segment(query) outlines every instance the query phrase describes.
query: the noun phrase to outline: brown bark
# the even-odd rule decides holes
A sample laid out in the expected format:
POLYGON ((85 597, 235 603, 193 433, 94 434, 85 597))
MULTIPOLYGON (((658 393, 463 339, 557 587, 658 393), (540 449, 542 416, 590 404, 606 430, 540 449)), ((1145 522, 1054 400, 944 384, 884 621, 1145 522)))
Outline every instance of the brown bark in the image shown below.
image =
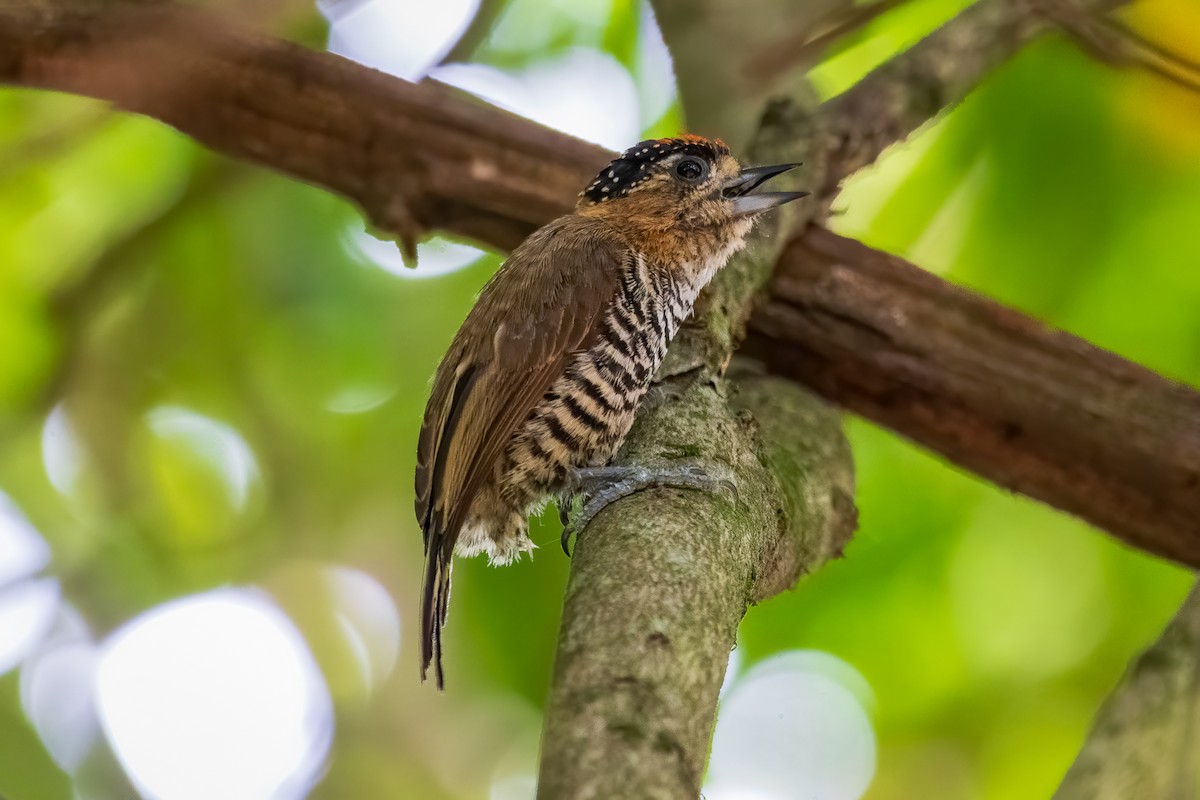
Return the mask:
POLYGON ((1069 511, 1147 551, 1200 567, 1200 394, 1065 333, 1049 329, 1030 318, 954 286, 906 262, 818 228, 792 242, 778 263, 769 298, 752 320, 752 333, 741 351, 762 359, 773 372, 805 383, 833 401, 897 431, 997 483, 1069 511))

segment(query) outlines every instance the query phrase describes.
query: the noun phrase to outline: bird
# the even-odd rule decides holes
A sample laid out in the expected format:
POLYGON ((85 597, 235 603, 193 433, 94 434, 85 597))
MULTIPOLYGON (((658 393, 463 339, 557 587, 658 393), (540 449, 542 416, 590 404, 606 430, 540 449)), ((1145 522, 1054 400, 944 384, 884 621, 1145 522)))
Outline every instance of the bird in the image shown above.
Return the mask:
POLYGON ((552 499, 562 500, 604 482, 623 481, 625 495, 631 485, 697 486, 706 477, 693 471, 672 475, 643 468, 632 472, 608 464, 623 442, 669 344, 705 286, 745 241, 757 215, 803 196, 808 192, 755 192, 766 181, 799 165, 787 164, 743 168, 722 140, 686 134, 639 142, 611 161, 579 195, 574 211, 531 233, 484 286, 435 373, 419 436, 415 480, 415 512, 423 533, 425 557, 421 604, 420 680, 425 681, 432 663, 439 691, 444 689, 442 631, 446 621, 453 557, 486 554, 492 564, 507 564, 534 547, 528 535, 528 516, 552 499))

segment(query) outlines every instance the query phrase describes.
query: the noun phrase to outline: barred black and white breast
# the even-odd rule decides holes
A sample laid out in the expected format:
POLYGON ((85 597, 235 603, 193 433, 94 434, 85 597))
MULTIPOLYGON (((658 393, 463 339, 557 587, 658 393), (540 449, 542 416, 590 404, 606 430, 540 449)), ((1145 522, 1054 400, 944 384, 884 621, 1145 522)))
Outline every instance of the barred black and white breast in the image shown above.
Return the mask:
POLYGON ((682 272, 650 265, 644 256, 631 250, 624 261, 619 291, 606 312, 594 342, 574 356, 561 377, 548 390, 508 447, 498 480, 498 499, 512 510, 501 526, 496 518, 468 520, 456 551, 462 556, 486 552, 494 563, 505 563, 533 546, 527 535, 527 516, 545 501, 568 487, 571 468, 605 465, 623 443, 638 408, 681 322, 691 313, 697 290, 677 279, 682 272))

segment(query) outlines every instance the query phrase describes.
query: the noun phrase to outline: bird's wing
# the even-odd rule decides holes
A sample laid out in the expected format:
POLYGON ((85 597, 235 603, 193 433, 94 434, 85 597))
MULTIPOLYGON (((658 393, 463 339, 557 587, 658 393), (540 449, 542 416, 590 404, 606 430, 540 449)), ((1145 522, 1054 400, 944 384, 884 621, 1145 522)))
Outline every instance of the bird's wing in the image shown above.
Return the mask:
POLYGON ((438 370, 420 435, 415 486, 417 516, 424 532, 427 563, 423 602, 423 671, 440 647, 436 636, 444 615, 451 553, 476 495, 494 473, 498 461, 518 429, 571 362, 574 354, 593 345, 600 321, 620 292, 622 278, 633 262, 633 251, 604 223, 584 217, 565 217, 539 230, 518 248, 484 289, 438 370))

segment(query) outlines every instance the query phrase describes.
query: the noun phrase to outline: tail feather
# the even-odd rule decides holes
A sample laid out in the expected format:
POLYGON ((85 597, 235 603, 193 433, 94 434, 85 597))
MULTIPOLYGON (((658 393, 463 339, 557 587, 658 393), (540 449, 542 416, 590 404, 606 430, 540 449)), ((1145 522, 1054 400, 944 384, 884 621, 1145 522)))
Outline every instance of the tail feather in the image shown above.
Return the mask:
POLYGON ((421 608, 422 637, 421 642, 421 680, 426 680, 431 663, 434 667, 437 688, 444 691, 444 675, 442 659, 442 629, 446 620, 451 578, 452 561, 450 556, 437 547, 429 547, 426 553, 426 559, 421 608))
POLYGON ((437 593, 436 649, 436 682, 439 690, 444 690, 444 675, 442 657, 442 636, 448 613, 448 602, 451 583, 451 576, 452 562, 448 556, 441 571, 437 593))

